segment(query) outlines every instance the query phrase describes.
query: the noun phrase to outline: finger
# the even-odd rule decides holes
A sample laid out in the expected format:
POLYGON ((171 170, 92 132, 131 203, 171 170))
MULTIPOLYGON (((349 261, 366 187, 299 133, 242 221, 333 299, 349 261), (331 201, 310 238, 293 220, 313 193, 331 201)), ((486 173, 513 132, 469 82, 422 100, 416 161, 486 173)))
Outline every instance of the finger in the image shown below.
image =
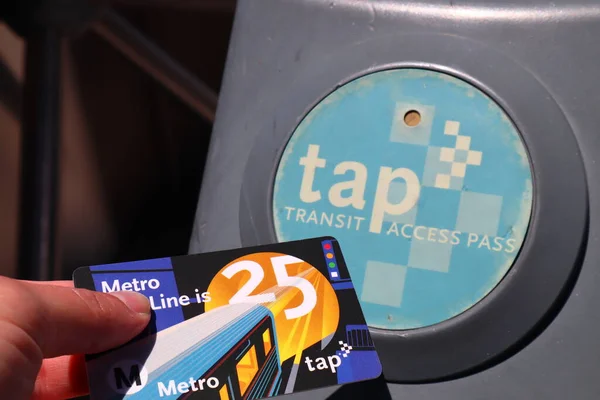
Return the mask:
POLYGON ((36 381, 34 390, 31 400, 61 400, 85 395, 89 392, 85 368, 85 361, 83 355, 75 355, 73 356, 62 356, 44 360, 36 381))
POLYGON ((23 282, 29 284, 39 285, 54 286, 69 287, 73 287, 73 282, 69 280, 65 280, 43 281, 32 281, 24 280, 20 282, 23 282))
POLYGON ((37 284, 23 283, 30 291, 30 303, 28 321, 29 333, 38 345, 45 358, 55 357, 60 355, 101 352, 122 344, 133 338, 145 328, 150 319, 150 307, 147 297, 135 292, 119 292, 108 294, 82 289, 37 284))

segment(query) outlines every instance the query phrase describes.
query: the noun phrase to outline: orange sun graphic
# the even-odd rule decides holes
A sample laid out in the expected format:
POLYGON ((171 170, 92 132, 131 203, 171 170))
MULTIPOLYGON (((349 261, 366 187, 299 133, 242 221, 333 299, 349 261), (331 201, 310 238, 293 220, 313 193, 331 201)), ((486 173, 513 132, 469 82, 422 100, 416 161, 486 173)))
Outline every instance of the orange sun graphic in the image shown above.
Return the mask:
POLYGON ((246 255, 235 260, 224 267, 213 279, 208 288, 212 298, 210 302, 205 303, 206 312, 235 301, 263 303, 274 314, 277 340, 282 363, 294 355, 298 360, 303 350, 322 340, 326 341, 336 331, 339 321, 339 306, 336 294, 330 283, 316 268, 300 259, 280 253, 265 252, 246 255))

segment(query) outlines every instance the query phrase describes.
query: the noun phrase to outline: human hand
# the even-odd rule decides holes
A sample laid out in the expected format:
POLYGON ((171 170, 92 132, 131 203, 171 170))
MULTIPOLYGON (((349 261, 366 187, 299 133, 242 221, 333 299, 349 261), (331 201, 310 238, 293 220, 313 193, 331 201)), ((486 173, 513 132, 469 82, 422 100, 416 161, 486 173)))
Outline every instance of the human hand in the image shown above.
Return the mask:
POLYGON ((0 277, 0 387, 2 398, 13 399, 57 400, 84 395, 88 390, 83 354, 91 354, 101 352, 125 343, 140 333, 147 325, 150 319, 150 306, 147 298, 137 292, 123 292, 108 294, 73 288, 71 281, 31 282, 0 277))

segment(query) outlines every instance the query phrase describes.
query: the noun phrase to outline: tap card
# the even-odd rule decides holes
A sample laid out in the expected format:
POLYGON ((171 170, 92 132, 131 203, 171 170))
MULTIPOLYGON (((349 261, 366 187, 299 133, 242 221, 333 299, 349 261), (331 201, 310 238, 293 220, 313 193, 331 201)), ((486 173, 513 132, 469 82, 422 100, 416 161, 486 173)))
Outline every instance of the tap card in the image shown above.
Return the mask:
POLYGON ((75 287, 105 292, 128 290, 137 291, 149 297, 152 309, 152 319, 145 331, 123 346, 103 353, 85 356, 92 399, 216 399, 223 400, 258 399, 377 378, 381 375, 382 369, 338 242, 330 237, 319 238, 209 253, 78 268, 74 274, 75 287))

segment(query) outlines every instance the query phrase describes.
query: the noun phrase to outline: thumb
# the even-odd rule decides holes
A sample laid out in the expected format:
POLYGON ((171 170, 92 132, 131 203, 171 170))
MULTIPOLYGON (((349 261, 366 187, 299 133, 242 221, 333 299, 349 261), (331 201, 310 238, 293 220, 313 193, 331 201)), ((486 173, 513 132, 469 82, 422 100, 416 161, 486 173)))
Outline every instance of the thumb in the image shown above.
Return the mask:
POLYGON ((148 299, 141 294, 134 292, 120 292, 108 294, 81 289, 47 285, 37 285, 23 283, 28 289, 30 306, 22 328, 31 336, 45 358, 55 357, 60 355, 101 352, 125 343, 140 333, 150 321, 150 307, 148 299))

